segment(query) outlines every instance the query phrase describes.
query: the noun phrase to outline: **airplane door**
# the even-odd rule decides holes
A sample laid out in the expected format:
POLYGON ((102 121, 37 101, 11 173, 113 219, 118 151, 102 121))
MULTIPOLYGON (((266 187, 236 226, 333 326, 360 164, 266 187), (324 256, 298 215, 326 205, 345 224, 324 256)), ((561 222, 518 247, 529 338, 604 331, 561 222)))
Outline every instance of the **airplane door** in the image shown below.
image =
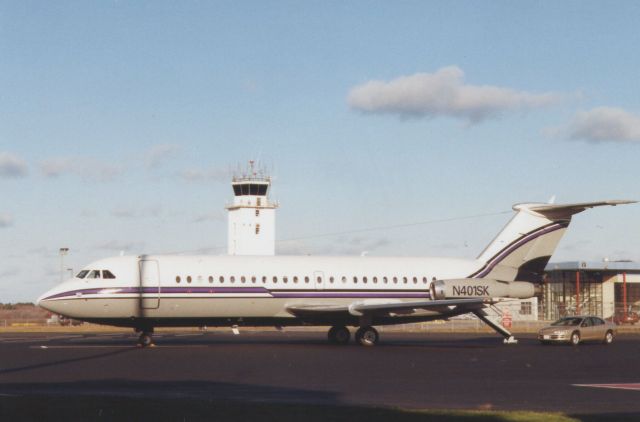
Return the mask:
POLYGON ((321 271, 314 271, 313 276, 314 281, 316 290, 323 290, 324 288, 324 273, 321 271))
POLYGON ((140 300, 142 309, 155 309, 159 308, 160 296, 160 285, 159 266, 158 261, 154 260, 139 260, 140 284, 140 289, 141 295, 140 300))

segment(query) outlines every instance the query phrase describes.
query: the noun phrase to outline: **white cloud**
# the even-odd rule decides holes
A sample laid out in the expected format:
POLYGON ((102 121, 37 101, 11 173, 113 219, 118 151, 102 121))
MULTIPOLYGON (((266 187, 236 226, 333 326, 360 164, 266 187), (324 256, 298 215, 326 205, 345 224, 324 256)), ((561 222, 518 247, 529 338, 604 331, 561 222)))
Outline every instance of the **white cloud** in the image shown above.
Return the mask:
POLYGON ((0 152, 0 178, 14 178, 25 177, 28 172, 28 167, 25 161, 18 157, 14 155, 7 152, 0 152))
POLYGON ((566 134, 569 139, 576 140, 583 140, 591 142, 640 142, 640 115, 631 113, 621 108, 609 107, 599 107, 588 111, 581 111, 576 113, 566 129, 566 134))
POLYGON ((353 109, 369 113, 392 114, 404 117, 427 117, 446 116, 465 119, 474 123, 507 111, 524 110, 549 106, 561 100, 563 96, 556 93, 534 93, 487 85, 469 85, 464 83, 464 72, 455 65, 439 69, 434 73, 419 73, 394 79, 388 82, 376 80, 372 80, 351 89, 346 100, 353 109))
POLYGON ((98 182, 106 182, 114 180, 119 176, 124 173, 124 168, 120 165, 116 165, 89 157, 53 157, 40 162, 40 170, 45 177, 52 178, 56 178, 66 174, 73 174, 78 176, 87 181, 98 182))
POLYGON ((19 274, 20 273, 20 269, 16 267, 11 267, 7 268, 3 268, 0 272, 0 278, 7 278, 15 276, 19 274))
POLYGON ((163 213, 163 208, 159 205, 151 205, 145 208, 127 207, 121 207, 113 209, 110 213, 111 216, 121 219, 151 218, 156 218, 161 217, 163 213))
POLYGON ((9 227, 13 225, 13 219, 11 215, 7 214, 0 214, 0 228, 2 228, 9 227))
POLYGON ((173 156, 174 156, 179 152, 180 148, 178 145, 168 144, 160 144, 152 147, 146 151, 144 159, 146 164, 147 168, 156 168, 158 167, 173 156))
POLYGON ((131 209, 130 209, 118 208, 120 209, 116 209, 112 210, 110 214, 114 217, 118 218, 123 219, 137 218, 139 215, 135 210, 131 209))
POLYGON ((230 172, 225 170, 215 169, 209 169, 205 170, 199 169, 189 169, 181 172, 179 175, 183 180, 190 182, 212 181, 223 182, 228 182, 231 178, 230 172))
POLYGON ((213 212, 197 215, 193 220, 194 223, 199 223, 211 221, 222 221, 226 218, 224 214, 220 212, 215 211, 213 212))
POLYGON ((74 159, 69 157, 57 157, 44 160, 40 164, 40 169, 45 177, 55 178, 65 174, 73 171, 73 163, 74 159))
POLYGON ((113 240, 94 246, 98 249, 112 251, 139 251, 143 250, 146 243, 142 242, 122 241, 118 240, 113 240))

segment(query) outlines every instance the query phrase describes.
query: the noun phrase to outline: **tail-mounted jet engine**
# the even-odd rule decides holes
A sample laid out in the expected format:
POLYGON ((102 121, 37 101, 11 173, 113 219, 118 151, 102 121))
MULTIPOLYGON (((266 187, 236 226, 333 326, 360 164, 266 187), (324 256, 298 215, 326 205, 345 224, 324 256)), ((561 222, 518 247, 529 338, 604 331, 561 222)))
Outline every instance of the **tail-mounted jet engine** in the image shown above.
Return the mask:
POLYGON ((491 279, 470 278, 464 279, 435 280, 430 287, 431 295, 432 299, 436 300, 460 298, 491 298, 498 297, 525 299, 535 296, 535 287, 533 283, 516 281, 510 282, 491 279))

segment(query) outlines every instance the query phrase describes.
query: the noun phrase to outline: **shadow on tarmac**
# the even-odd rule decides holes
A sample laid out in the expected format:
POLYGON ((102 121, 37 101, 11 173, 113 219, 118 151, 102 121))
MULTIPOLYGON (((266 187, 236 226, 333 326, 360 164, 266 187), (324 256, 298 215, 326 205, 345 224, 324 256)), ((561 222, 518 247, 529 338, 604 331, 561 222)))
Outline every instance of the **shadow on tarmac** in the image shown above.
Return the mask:
POLYGON ((0 395, 0 421, 46 421, 51 420, 86 421, 234 421, 287 422, 291 421, 318 422, 336 421, 341 422, 365 421, 370 422, 446 422, 461 421, 465 422, 544 421, 582 421, 589 422, 612 421, 637 421, 640 414, 564 415, 553 413, 423 410, 410 410, 395 408, 352 406, 339 404, 339 398, 330 393, 237 384, 185 382, 170 386, 163 383, 126 383, 116 380, 107 380, 100 383, 100 390, 109 389, 119 390, 117 396, 108 393, 92 394, 93 383, 69 383, 62 385, 58 394, 41 395, 38 391, 42 384, 8 385, 0 386, 1 391, 13 390, 16 396, 0 395), (277 399, 293 396, 301 396, 304 400, 315 399, 316 403, 292 403, 277 399), (163 392, 157 397, 141 397, 134 394, 137 389, 163 392), (245 395, 249 390, 256 399, 249 401, 238 400, 234 397, 245 395), (196 392, 200 397, 179 398, 181 394, 196 392))

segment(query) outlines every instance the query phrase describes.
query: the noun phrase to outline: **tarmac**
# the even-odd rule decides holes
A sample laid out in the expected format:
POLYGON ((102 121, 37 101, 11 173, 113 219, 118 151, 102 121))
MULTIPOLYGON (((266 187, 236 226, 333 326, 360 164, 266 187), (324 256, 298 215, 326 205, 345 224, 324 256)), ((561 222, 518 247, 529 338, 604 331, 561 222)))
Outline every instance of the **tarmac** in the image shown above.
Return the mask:
POLYGON ((324 332, 281 331, 243 331, 235 336, 230 331, 160 332, 155 335, 155 348, 138 348, 133 333, 108 332, 0 333, 0 397, 79 397, 86 396, 182 399, 204 399, 222 402, 396 407, 422 409, 475 409, 553 411, 574 415, 613 414, 640 419, 640 335, 621 333, 612 345, 582 344, 576 347, 561 345, 542 346, 532 334, 520 334, 518 345, 505 345, 499 336, 483 333, 415 333, 381 332, 381 342, 375 347, 329 345, 324 332))

